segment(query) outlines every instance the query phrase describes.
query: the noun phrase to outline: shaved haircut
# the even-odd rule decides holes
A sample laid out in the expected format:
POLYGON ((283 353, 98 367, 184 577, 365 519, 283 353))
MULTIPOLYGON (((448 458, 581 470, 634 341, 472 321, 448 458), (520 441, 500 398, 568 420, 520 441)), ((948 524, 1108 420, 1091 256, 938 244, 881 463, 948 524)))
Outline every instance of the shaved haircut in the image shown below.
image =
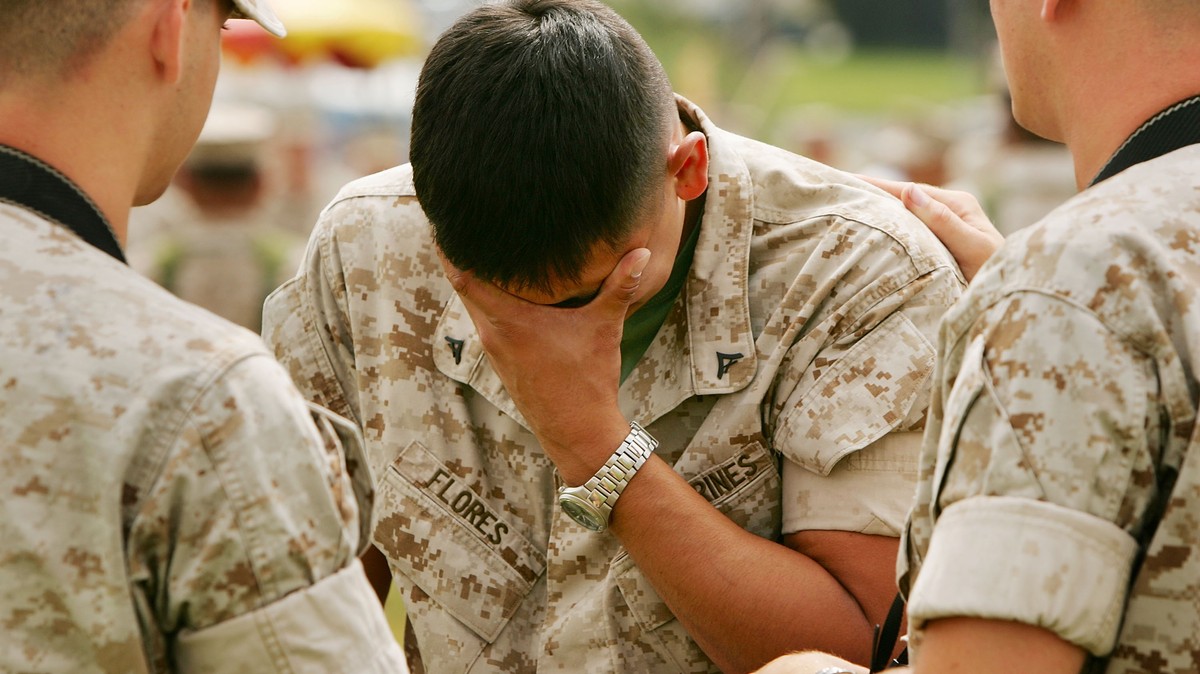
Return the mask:
POLYGON ((106 44, 132 15, 135 8, 147 0, 0 0, 0 86, 17 79, 39 77, 60 77, 73 71, 75 67, 106 44))

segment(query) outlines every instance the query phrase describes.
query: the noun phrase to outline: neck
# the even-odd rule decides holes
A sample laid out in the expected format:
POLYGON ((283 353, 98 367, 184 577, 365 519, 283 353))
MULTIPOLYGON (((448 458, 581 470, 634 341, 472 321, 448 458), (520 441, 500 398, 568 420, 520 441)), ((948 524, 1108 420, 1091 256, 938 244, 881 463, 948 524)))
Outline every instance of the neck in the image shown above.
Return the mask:
POLYGON ((1138 128, 1161 111, 1182 100, 1200 93, 1200 80, 1192 86, 1165 88, 1132 100, 1116 101, 1093 104, 1092 108, 1075 115, 1076 122, 1068 132, 1065 142, 1073 157, 1077 186, 1083 190, 1108 162, 1113 155, 1138 128))
POLYGON ((1140 126, 1163 110, 1182 100, 1200 93, 1200 40, 1193 39, 1191 30, 1165 31, 1161 24, 1147 19, 1148 11, 1137 3, 1118 3, 1110 5, 1117 13, 1094 23, 1085 31, 1080 31, 1065 51, 1069 66, 1063 70, 1075 76, 1062 83, 1061 106, 1057 108, 1062 139, 1074 158, 1076 181, 1081 190, 1086 187, 1120 147, 1140 126))
MULTIPOLYGON (((699 227, 705 204, 707 192, 701 195, 701 196, 686 203, 684 211, 684 219, 680 239, 679 250, 682 250, 695 228, 699 227)), ((677 250, 676 255, 680 252, 677 250)))
POLYGON ((137 131, 135 119, 140 117, 132 108, 104 105, 85 96, 56 95, 52 92, 39 92, 35 95, 16 88, 0 91, 0 144, 9 145, 36 157, 63 174, 92 199, 105 217, 122 246, 125 242, 130 210, 134 202, 140 177, 139 168, 146 156, 147 148, 141 143, 147 134, 137 131))

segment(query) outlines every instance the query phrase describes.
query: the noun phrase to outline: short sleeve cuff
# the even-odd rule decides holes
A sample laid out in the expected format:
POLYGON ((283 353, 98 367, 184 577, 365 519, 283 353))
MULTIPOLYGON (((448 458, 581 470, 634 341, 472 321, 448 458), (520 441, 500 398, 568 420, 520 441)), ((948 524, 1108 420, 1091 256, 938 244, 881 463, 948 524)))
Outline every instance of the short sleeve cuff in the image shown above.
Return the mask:
POLYGON ((889 433, 871 445, 845 457, 826 475, 819 475, 787 459, 782 462, 782 534, 812 530, 834 530, 893 537, 899 536, 912 500, 917 474, 917 458, 922 440, 922 432, 915 431, 889 433))
POLYGON ((911 629, 918 633, 926 623, 940 618, 965 617, 1012 621, 1044 628, 1098 656, 1111 652, 1117 638, 1137 543, 1128 533, 1106 520, 1050 503, 1000 496, 971 498, 952 505, 938 518, 928 551, 907 605, 911 629))
POLYGON ((242 672, 285 672, 297 674, 341 673, 348 674, 408 674, 404 657, 388 627, 382 610, 359 563, 356 559, 353 564, 305 589, 294 592, 277 601, 255 611, 202 630, 179 635, 176 649, 177 671, 190 674, 208 674, 242 672))

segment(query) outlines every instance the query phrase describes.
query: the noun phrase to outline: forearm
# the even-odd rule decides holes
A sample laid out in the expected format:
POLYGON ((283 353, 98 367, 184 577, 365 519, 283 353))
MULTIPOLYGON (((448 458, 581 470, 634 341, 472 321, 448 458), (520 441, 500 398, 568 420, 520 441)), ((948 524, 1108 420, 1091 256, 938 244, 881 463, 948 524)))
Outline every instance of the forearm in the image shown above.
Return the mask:
POLYGON ((741 529, 713 507, 660 459, 652 457, 629 484, 614 511, 612 528, 650 582, 697 643, 726 672, 750 671, 779 655, 801 649, 821 649, 860 662, 868 661, 872 627, 854 597, 823 567, 799 552, 741 529))
POLYGON ((954 672, 970 671, 976 674, 997 674, 1019 671, 1031 674, 1074 674, 1082 670, 1086 657, 1086 651, 1065 641, 1050 631, 1037 627, 1009 621, 988 620, 973 618, 949 618, 931 622, 922 633, 920 646, 913 670, 918 674, 950 674, 954 672))
MULTIPOLYGON (((949 618, 931 622, 921 635, 920 648, 914 654, 913 667, 887 669, 888 674, 1005 674, 1020 672, 1024 674, 1077 674, 1085 664, 1086 652, 1045 629, 1010 621, 987 620, 974 618, 949 618)), ((828 666, 844 666, 822 653, 807 652, 786 656, 771 663, 755 674, 812 674, 828 666)))

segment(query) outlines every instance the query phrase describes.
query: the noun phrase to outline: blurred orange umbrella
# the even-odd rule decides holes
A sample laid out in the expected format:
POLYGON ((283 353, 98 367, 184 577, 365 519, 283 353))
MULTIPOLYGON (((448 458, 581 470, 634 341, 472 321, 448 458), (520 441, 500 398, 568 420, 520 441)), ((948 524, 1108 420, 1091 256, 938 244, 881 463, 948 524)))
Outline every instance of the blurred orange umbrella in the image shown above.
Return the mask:
POLYGON ((332 60, 354 67, 371 68, 388 59, 420 53, 424 48, 424 39, 420 18, 409 0, 269 0, 272 6, 287 28, 288 36, 282 39, 273 37, 252 21, 232 21, 223 35, 223 46, 226 54, 244 64, 270 59, 292 64, 316 60, 332 60))

